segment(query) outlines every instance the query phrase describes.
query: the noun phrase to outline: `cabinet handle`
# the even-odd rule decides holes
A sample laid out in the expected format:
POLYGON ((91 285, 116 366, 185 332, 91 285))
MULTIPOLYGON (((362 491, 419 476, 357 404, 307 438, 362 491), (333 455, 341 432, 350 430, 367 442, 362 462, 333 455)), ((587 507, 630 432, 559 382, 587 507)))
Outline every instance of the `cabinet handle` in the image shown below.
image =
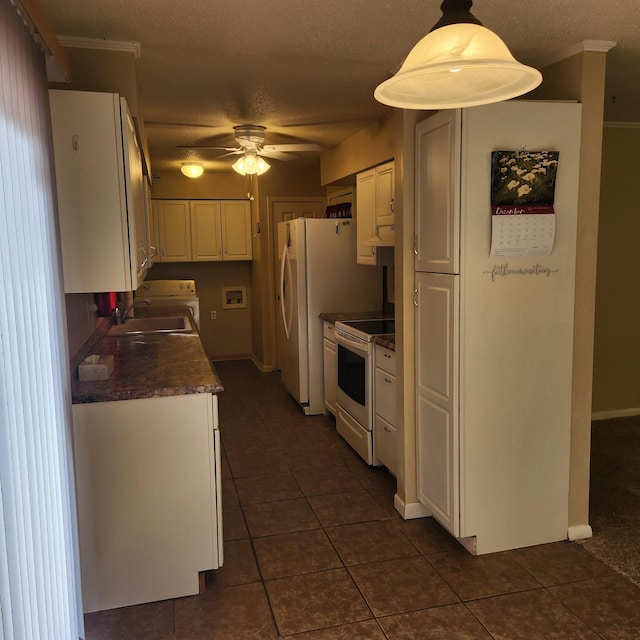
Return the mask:
POLYGON ((418 307, 418 298, 417 300, 418 293, 418 289, 416 288, 415 287, 413 297, 413 301, 414 307, 418 307))
POLYGON ((415 256, 419 255, 418 254, 418 234, 414 235, 414 242, 413 251, 415 256))
POLYGON ((394 199, 391 199, 390 202, 390 209, 391 213, 394 213, 394 199))
POLYGON ((390 354, 386 353, 384 353, 384 357, 390 359, 392 356, 390 354))
POLYGON ((384 382, 390 384, 393 382, 390 379, 386 378, 384 378, 384 382))
POLYGON ((385 431, 389 433, 392 433, 392 430, 386 425, 385 424, 384 429, 385 431))

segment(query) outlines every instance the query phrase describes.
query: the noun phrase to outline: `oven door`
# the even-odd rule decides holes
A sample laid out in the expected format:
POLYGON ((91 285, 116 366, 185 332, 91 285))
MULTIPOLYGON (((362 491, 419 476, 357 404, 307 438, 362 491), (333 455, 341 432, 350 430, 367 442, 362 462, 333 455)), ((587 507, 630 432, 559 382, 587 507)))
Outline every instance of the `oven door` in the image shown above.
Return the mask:
POLYGON ((371 343, 359 339, 336 328, 335 332, 337 359, 337 404, 354 418, 361 425, 368 431, 372 431, 372 362, 371 343))

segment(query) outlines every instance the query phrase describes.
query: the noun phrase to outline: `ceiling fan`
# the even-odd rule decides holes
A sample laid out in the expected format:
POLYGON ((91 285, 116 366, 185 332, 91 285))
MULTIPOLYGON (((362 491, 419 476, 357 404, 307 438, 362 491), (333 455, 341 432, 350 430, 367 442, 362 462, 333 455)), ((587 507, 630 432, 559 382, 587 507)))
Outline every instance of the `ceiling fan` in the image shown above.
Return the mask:
POLYGON ((178 145, 178 148, 182 148, 202 150, 220 150, 228 152, 220 156, 252 154, 285 161, 295 158, 294 152, 313 151, 319 151, 321 147, 312 143, 264 145, 266 127, 260 125, 244 124, 233 126, 235 140, 239 146, 235 147, 223 147, 207 145, 178 145))

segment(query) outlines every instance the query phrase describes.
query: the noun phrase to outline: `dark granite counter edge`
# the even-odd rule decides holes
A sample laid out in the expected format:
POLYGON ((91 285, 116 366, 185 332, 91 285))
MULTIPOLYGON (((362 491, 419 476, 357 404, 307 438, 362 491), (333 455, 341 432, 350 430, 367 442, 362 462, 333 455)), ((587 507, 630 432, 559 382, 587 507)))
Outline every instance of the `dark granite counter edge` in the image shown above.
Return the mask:
POLYGON ((378 318, 393 317, 383 313, 382 309, 372 311, 348 312, 323 312, 318 316, 324 321, 334 323, 338 321, 351 320, 378 319, 378 318))
POLYGON ((395 352, 395 334, 386 334, 382 335, 378 335, 373 337, 372 341, 377 344, 391 350, 395 352))

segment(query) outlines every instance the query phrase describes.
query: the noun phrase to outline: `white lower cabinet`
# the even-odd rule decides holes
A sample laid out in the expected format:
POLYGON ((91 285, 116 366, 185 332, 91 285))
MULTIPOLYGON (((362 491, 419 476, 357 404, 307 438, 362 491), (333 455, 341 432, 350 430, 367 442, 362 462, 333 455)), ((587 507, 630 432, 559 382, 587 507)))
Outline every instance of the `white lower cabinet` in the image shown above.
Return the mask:
POLYGON ((397 403, 396 396, 397 388, 395 370, 396 372, 396 355, 394 351, 376 343, 374 359, 375 366, 374 387, 374 456, 380 463, 384 464, 395 477, 397 473, 397 432, 396 428, 397 416, 397 403))
POLYGON ((323 325, 323 369, 325 406, 329 412, 335 416, 337 409, 336 402, 337 380, 337 370, 336 347, 334 333, 334 324, 324 320, 323 325))
POLYGON ((417 402, 416 409, 418 465, 418 499, 455 536, 460 536, 458 425, 457 404, 458 395, 459 293, 459 276, 416 272, 416 387, 417 402))
POLYGON ((74 440, 83 600, 84 612, 90 612, 191 595, 199 592, 199 572, 220 567, 223 561, 222 537, 220 458, 217 399, 214 394, 198 394, 73 405, 74 440))

